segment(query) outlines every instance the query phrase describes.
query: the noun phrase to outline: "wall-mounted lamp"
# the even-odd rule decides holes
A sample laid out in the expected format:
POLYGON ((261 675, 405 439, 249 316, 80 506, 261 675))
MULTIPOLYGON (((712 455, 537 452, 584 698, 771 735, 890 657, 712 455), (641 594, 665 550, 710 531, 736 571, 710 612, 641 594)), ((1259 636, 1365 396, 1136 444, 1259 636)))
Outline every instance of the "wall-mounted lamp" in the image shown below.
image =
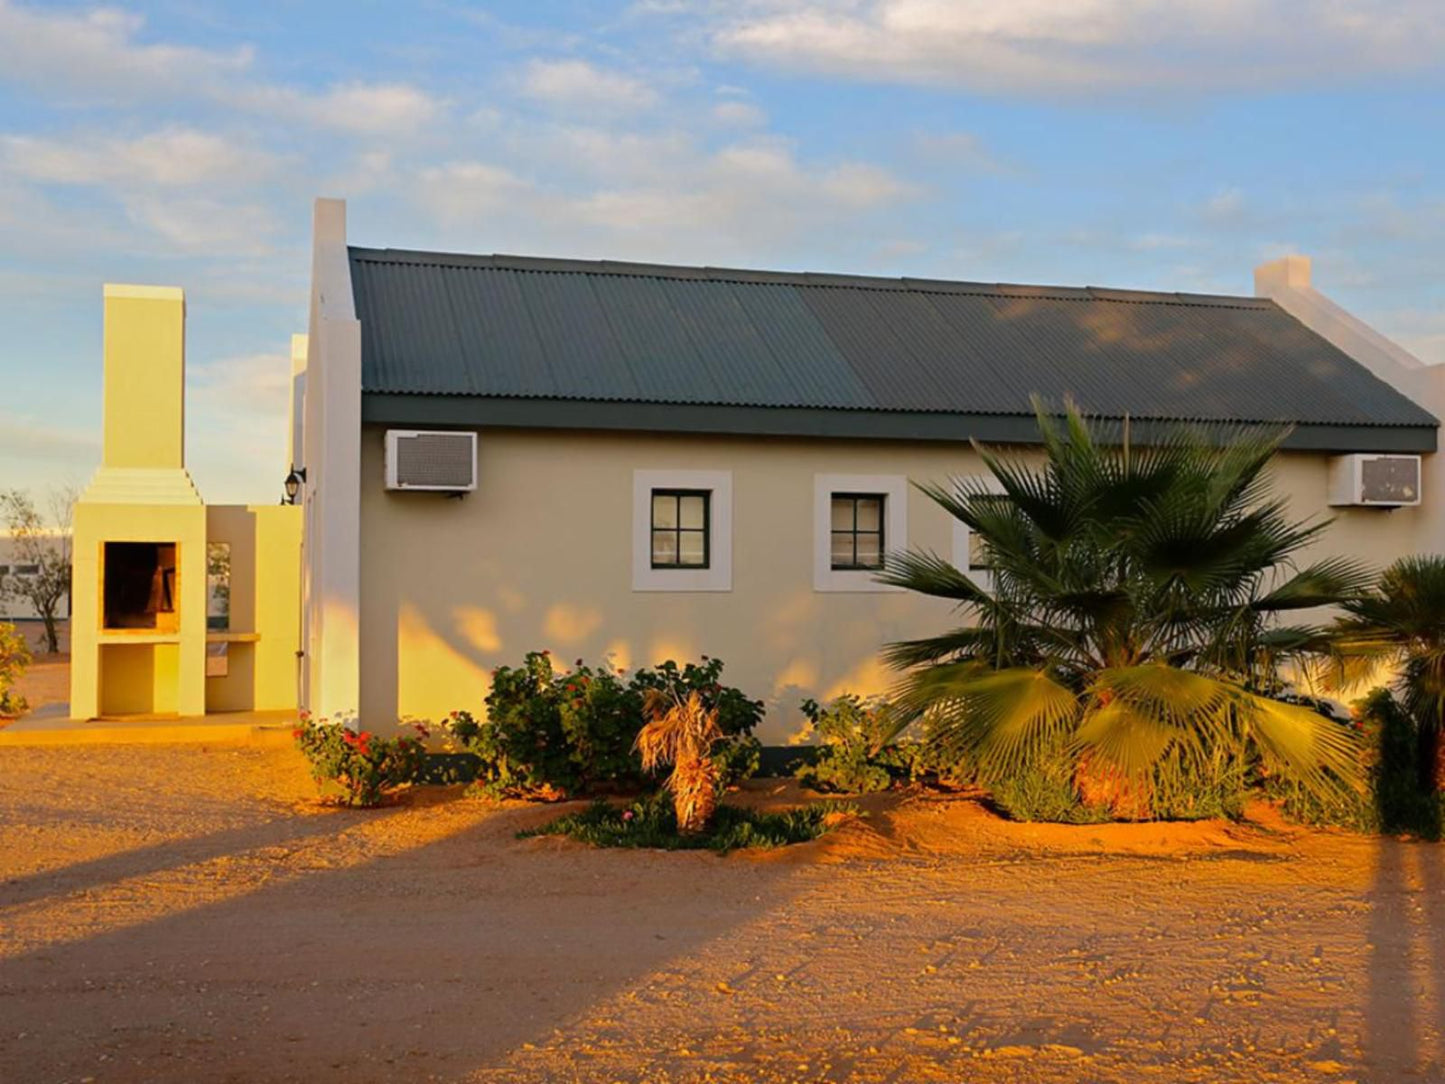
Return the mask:
POLYGON ((285 497, 283 503, 294 505, 306 478, 306 469, 293 467, 284 482, 285 497))

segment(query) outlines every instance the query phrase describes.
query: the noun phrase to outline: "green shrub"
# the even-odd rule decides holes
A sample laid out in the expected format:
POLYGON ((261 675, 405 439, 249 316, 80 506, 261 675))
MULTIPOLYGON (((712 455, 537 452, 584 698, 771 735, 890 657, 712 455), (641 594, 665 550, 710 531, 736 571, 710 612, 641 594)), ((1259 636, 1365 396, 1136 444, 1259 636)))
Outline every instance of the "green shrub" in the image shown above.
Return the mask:
POLYGON ((757 771, 762 746, 750 735, 762 715, 763 704, 720 682, 723 663, 713 658, 679 668, 673 661, 636 671, 630 680, 605 667, 593 668, 578 659, 575 668, 558 673, 547 651, 527 653, 521 666, 494 669, 484 719, 465 711, 453 712, 445 725, 450 735, 476 759, 476 786, 489 795, 555 800, 603 787, 639 788, 647 783, 632 745, 644 722, 643 694, 653 688, 684 697, 695 690, 709 709, 716 708, 726 738, 715 754, 723 785, 731 785, 757 771))
POLYGON ((720 805, 707 832, 691 835, 679 835, 671 801, 665 795, 653 794, 622 808, 600 800, 580 812, 568 814, 538 828, 517 833, 518 839, 559 834, 593 846, 633 848, 678 849, 707 849, 722 853, 744 848, 773 848, 820 838, 846 815, 856 813, 856 806, 836 803, 818 803, 777 813, 758 812, 733 806, 720 805))
POLYGON ((13 624, 0 622, 0 716, 6 717, 19 716, 29 708, 25 698, 15 690, 15 685, 31 663, 32 657, 25 637, 17 631, 13 624))
POLYGON ((822 705, 810 698, 800 708, 809 721, 809 728, 821 741, 811 761, 801 764, 794 773, 799 782, 815 790, 851 793, 871 793, 887 789, 896 782, 913 776, 917 744, 882 744, 889 731, 889 711, 885 701, 848 694, 822 705))
POLYGON ((1442 839, 1442 823, 1445 819, 1445 800, 1422 786, 1418 762, 1419 744, 1417 726, 1387 689, 1379 689, 1352 705, 1350 726, 1360 735, 1361 767, 1367 789, 1361 792, 1340 784, 1333 795, 1319 796, 1281 782, 1267 781, 1266 793, 1281 801, 1285 814, 1303 824, 1340 827, 1363 832, 1407 833, 1434 840, 1442 839))
POLYGON ((1087 805, 1081 799, 1073 781, 1074 761, 1061 757, 1040 758, 1028 768, 1014 772, 989 784, 990 797, 999 810, 1014 820, 1030 822, 1051 822, 1076 824, 1105 822, 1113 818, 1108 808, 1087 805))
POLYGON ((1187 761, 1178 750, 1174 750, 1154 766, 1150 781, 1149 808, 1152 819, 1184 821, 1221 818, 1236 820, 1242 816, 1251 780, 1245 763, 1236 757, 1217 755, 1214 762, 1203 766, 1187 761))
POLYGON ((424 744, 425 728, 419 727, 416 736, 405 735, 392 738, 379 738, 367 731, 354 731, 345 726, 324 720, 315 721, 303 712, 300 725, 292 731, 295 742, 310 763, 312 777, 325 792, 334 788, 340 792, 328 795, 341 804, 358 807, 372 807, 380 804, 399 787, 416 781, 420 776, 425 758, 424 744))
POLYGON ((764 714, 764 701, 751 699, 736 688, 723 685, 720 680, 724 665, 721 660, 704 655, 700 664, 688 663, 681 668, 670 659, 653 668, 640 668, 634 675, 631 685, 639 694, 647 689, 657 689, 684 703, 690 693, 697 692, 707 710, 717 710, 719 728, 728 736, 751 736, 764 714))

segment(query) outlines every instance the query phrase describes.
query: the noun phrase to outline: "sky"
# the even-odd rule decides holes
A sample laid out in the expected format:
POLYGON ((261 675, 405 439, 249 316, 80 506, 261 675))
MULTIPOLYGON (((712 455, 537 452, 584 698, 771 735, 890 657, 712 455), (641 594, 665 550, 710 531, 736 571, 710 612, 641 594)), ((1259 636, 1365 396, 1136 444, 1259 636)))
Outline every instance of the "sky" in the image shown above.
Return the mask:
POLYGON ((0 489, 84 484, 99 461, 102 283, 179 284, 188 297, 187 467, 209 503, 273 501, 284 477, 289 336, 306 328, 311 200, 345 197, 352 244, 893 275, 1250 294, 1254 264, 1290 252, 1313 256, 1316 286, 1427 361, 1445 362, 1445 30, 1440 0, 572 0, 244 3, 196 0, 101 5, 0 2, 0 489))

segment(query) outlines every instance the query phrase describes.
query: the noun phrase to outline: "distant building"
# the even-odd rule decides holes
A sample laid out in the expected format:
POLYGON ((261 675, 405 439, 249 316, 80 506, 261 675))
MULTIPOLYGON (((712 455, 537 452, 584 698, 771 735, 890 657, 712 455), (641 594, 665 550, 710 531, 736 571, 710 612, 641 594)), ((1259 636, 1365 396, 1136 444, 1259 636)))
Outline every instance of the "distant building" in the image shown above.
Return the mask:
MULTIPOLYGON (((39 615, 26 599, 12 593, 8 588, 14 588, 18 579, 38 572, 38 567, 16 552, 15 539, 8 533, 0 530, 0 620, 13 621, 39 620, 39 615)), ((67 596, 56 611, 58 619, 67 619, 70 615, 70 600, 67 596)), ((57 537, 51 544, 58 548, 64 543, 57 537)))

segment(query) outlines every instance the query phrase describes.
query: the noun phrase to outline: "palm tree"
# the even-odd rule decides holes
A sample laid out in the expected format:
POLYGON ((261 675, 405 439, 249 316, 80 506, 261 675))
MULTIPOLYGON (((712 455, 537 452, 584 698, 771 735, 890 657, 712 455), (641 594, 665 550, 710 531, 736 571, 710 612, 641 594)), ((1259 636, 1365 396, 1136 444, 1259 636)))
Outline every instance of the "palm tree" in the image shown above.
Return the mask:
POLYGON ((1208 770, 1245 759, 1318 791, 1356 780, 1354 741, 1348 731, 1305 705, 1285 702, 1280 663, 1317 640, 1320 629, 1278 624, 1280 613, 1335 603, 1363 583, 1363 572, 1351 562, 1332 558, 1296 568, 1293 558, 1317 539, 1328 522, 1298 523, 1287 517, 1284 501, 1269 497, 1264 470, 1289 430, 1238 430, 1216 445, 1180 427, 1143 448, 1130 447, 1127 430, 1089 423, 1072 407, 1057 421, 1035 403, 1046 458, 1037 466, 975 446, 993 479, 918 487, 977 535, 992 576, 988 589, 933 553, 912 552, 890 559, 882 581, 955 602, 973 620, 939 636, 889 645, 885 657, 905 673, 899 692, 898 729, 923 717, 943 753, 971 757, 985 776, 1011 773, 1062 749, 1090 774, 1111 774, 1138 793, 1164 762, 1208 770))
POLYGON ((1445 791, 1445 556, 1406 556, 1388 567, 1369 591, 1343 603, 1348 615, 1337 621, 1331 632, 1331 645, 1338 668, 1333 683, 1342 688, 1358 686, 1385 670, 1393 671, 1393 690, 1414 723, 1418 737, 1418 762, 1421 785, 1433 792, 1445 791))
POLYGON ((674 767, 664 786, 672 792, 679 833, 694 834, 705 830, 716 810, 719 775, 711 754, 714 744, 723 738, 716 709, 707 709, 697 691, 691 692, 684 701, 671 691, 650 688, 645 695, 644 708, 649 720, 638 733, 635 744, 646 772, 668 763, 674 767))

